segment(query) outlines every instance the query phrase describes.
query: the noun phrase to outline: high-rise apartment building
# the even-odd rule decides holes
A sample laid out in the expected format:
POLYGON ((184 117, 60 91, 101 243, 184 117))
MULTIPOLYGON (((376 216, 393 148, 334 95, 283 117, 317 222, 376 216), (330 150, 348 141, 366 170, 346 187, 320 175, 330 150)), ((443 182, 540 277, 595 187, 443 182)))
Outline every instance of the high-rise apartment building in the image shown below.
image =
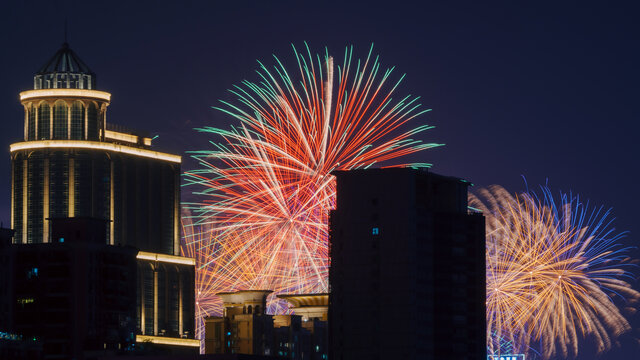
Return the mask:
POLYGON ((329 315, 330 333, 330 359, 340 360, 357 359, 481 359, 486 356, 485 333, 485 244, 484 219, 481 215, 469 213, 467 207, 467 181, 412 169, 373 169, 337 172, 337 204, 330 216, 330 252, 331 258, 329 315))
POLYGON ((180 256, 179 215, 180 194, 179 183, 181 160, 179 155, 155 151, 151 148, 152 140, 149 136, 108 123, 106 114, 112 94, 96 89, 96 76, 82 60, 65 43, 35 75, 33 89, 20 93, 20 101, 24 107, 24 141, 10 145, 12 170, 11 223, 15 232, 14 243, 22 245, 57 244, 66 240, 53 233, 51 224, 54 219, 77 218, 99 219, 107 225, 101 228, 105 245, 131 247, 138 250, 136 257, 135 328, 138 341, 148 341, 166 345, 198 347, 197 341, 193 340, 195 304, 194 283, 195 259, 180 256))

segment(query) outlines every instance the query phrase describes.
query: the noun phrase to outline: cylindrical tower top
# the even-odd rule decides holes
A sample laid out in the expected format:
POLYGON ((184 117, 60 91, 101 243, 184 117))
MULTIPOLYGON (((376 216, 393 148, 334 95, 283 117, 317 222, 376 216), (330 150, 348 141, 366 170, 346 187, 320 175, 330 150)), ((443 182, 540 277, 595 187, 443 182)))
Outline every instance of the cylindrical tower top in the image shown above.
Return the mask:
POLYGON ((80 140, 103 141, 106 133, 106 108, 109 104, 110 98, 110 93, 95 90, 96 77, 86 64, 70 49, 66 41, 55 54, 34 76, 34 90, 25 91, 20 93, 20 100, 25 109, 24 137, 25 141, 58 140, 80 140))
POLYGON ((87 89, 91 90, 96 88, 96 79, 95 75, 83 61, 70 49, 69 45, 65 42, 59 50, 54 55, 34 76, 34 89, 56 89, 60 88, 73 89, 87 89))

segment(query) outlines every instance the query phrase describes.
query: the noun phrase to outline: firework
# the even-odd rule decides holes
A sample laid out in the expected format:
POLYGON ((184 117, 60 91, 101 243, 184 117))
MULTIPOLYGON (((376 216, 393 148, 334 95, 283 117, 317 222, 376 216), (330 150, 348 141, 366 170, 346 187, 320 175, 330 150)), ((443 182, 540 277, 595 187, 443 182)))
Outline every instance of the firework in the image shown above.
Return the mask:
POLYGON ((623 234, 616 233, 611 226, 610 213, 600 208, 591 209, 577 197, 561 193, 557 202, 548 188, 543 187, 541 198, 530 192, 513 196, 499 186, 480 191, 481 198, 471 195, 470 204, 485 214, 487 229, 487 333, 489 353, 498 354, 502 351, 501 347, 505 342, 516 352, 527 352, 532 343, 540 347, 542 357, 577 355, 579 339, 589 337, 594 339, 599 352, 607 351, 619 335, 630 330, 630 325, 617 305, 640 296, 627 282, 627 250, 618 243, 623 234))
POLYGON ((211 266, 210 261, 213 248, 212 231, 208 225, 195 225, 190 222, 191 217, 189 212, 184 212, 181 221, 183 240, 181 243, 181 250, 182 256, 190 257, 196 259, 195 284, 195 338, 201 340, 201 351, 203 354, 204 348, 204 318, 210 316, 219 315, 219 309, 221 306, 221 300, 215 296, 215 288, 219 286, 218 281, 219 281, 214 272, 208 270, 211 266))
MULTIPOLYGON (((437 145, 413 138, 431 127, 427 125, 412 126, 414 118, 429 110, 422 110, 416 97, 407 96, 395 101, 391 98, 401 81, 390 83, 392 69, 382 70, 377 58, 371 53, 362 61, 352 61, 353 49, 347 47, 342 65, 334 67, 333 58, 327 54, 314 56, 307 46, 302 54, 294 48, 296 62, 295 73, 290 73, 279 59, 275 59, 277 65, 270 70, 260 62, 259 83, 245 81, 231 91, 237 98, 236 103, 224 102, 220 109, 240 122, 229 130, 211 127, 196 130, 220 136, 221 142, 212 142, 213 150, 191 152, 201 168, 185 173, 186 186, 197 187, 194 193, 201 201, 184 205, 193 213, 192 224, 209 226, 213 229, 210 238, 192 240, 210 242, 205 248, 210 254, 208 271, 214 271, 219 280, 211 284, 208 290, 215 292, 248 289, 270 289, 277 293, 320 293, 328 291, 328 213, 335 201, 335 186, 332 171, 379 166, 401 166, 396 159, 437 145)), ((271 296, 270 311, 278 313, 286 310, 271 296)), ((425 166, 429 164, 403 164, 411 166, 425 166)))

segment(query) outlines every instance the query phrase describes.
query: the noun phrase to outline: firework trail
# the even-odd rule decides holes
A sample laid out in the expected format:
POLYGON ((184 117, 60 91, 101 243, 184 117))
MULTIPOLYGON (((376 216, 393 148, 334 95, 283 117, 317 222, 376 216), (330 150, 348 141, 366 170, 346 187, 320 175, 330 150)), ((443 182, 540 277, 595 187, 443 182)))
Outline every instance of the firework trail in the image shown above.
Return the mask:
MULTIPOLYGON (((183 209, 181 220, 183 239, 181 243, 181 252, 183 256, 194 258, 196 262, 195 281, 195 338, 204 340, 205 331, 204 326, 204 318, 210 316, 220 316, 222 312, 222 299, 215 295, 228 285, 229 274, 224 274, 227 270, 221 266, 224 262, 218 261, 220 254, 229 254, 237 251, 233 246, 238 246, 233 242, 219 244, 214 239, 216 233, 210 224, 195 224, 191 221, 193 218, 188 210, 183 209), (226 248, 227 244, 233 248, 226 248)), ((250 267, 252 263, 243 264, 242 272, 239 276, 255 273, 250 267)), ((201 353, 204 353, 204 341, 201 341, 201 353)))
POLYGON ((608 350, 619 335, 630 330, 630 325, 617 304, 626 306, 640 298, 640 294, 629 285, 627 248, 622 247, 618 242, 624 234, 618 233, 611 226, 612 220, 609 213, 601 208, 591 209, 577 197, 561 193, 557 202, 547 187, 542 187, 542 198, 530 191, 513 197, 503 188, 495 186, 479 191, 480 197, 470 195, 470 205, 482 211, 486 217, 487 250, 487 344, 489 353, 501 354, 501 344, 508 343, 515 352, 526 353, 530 346, 539 346, 543 359, 558 355, 565 357, 577 355, 579 339, 588 338, 594 339, 599 353, 608 350))
POLYGON ((214 290, 217 286, 218 279, 213 271, 209 271, 211 254, 213 253, 212 240, 213 232, 208 225, 195 225, 190 222, 190 213, 183 211, 181 219, 182 235, 181 250, 182 256, 190 257, 196 259, 195 284, 195 338, 201 340, 201 353, 204 353, 204 318, 210 316, 219 315, 219 310, 222 305, 221 300, 215 296, 214 290))
POLYGON ((420 133, 431 128, 427 125, 414 126, 414 118, 429 110, 422 110, 416 97, 407 96, 395 101, 392 97, 402 79, 390 84, 392 69, 382 70, 377 57, 372 56, 372 49, 364 60, 353 61, 353 48, 347 48, 341 65, 336 66, 328 53, 313 56, 307 45, 303 54, 294 49, 297 66, 291 74, 279 59, 275 58, 276 64, 271 70, 260 62, 259 83, 244 81, 230 92, 238 98, 235 103, 224 102, 220 110, 238 120, 240 124, 230 129, 208 127, 196 130, 219 136, 221 141, 212 143, 213 149, 191 152, 200 165, 198 169, 185 173, 186 186, 192 187, 201 201, 184 205, 194 216, 188 220, 197 226, 208 225, 213 232, 204 239, 194 239, 196 249, 202 248, 209 252, 208 271, 214 271, 218 279, 209 288, 210 293, 246 289, 264 289, 275 290, 270 299, 270 311, 277 313, 285 311, 283 304, 273 301, 277 293, 319 293, 328 291, 328 212, 335 202, 335 186, 332 171, 379 166, 428 166, 428 164, 400 164, 397 159, 438 145, 413 139, 420 133))

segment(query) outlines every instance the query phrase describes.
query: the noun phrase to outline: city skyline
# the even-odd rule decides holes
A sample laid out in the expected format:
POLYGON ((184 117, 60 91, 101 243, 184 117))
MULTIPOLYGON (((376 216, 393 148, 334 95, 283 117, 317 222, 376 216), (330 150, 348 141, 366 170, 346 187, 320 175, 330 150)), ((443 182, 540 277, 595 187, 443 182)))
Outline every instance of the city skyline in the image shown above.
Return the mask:
MULTIPOLYGON (((637 95, 637 50, 625 47, 633 41, 632 9, 601 9, 594 6, 519 9, 514 5, 462 9, 434 8, 417 15, 418 9, 357 9, 355 5, 333 11, 262 4, 253 9, 194 6, 190 9, 151 8, 137 4, 130 8, 117 4, 104 9, 92 4, 102 15, 90 21, 76 17, 81 10, 74 2, 65 2, 66 9, 46 8, 57 15, 52 20, 19 3, 3 11, 15 17, 2 22, 7 46, 20 56, 3 58, 3 68, 11 69, 0 92, 0 109, 5 117, 0 141, 7 147, 22 135, 22 109, 15 94, 31 87, 31 76, 63 41, 63 16, 69 16, 69 43, 100 77, 98 87, 114 93, 108 119, 138 129, 158 129, 157 149, 179 152, 203 148, 209 139, 190 129, 211 123, 223 127, 234 121, 209 107, 231 97, 225 90, 245 78, 255 80, 256 59, 269 59, 272 53, 286 53, 291 45, 307 40, 316 51, 326 45, 336 54, 352 43, 363 53, 373 41, 384 65, 396 65, 398 73, 410 73, 403 87, 422 97, 423 106, 434 109, 423 120, 437 127, 426 134, 425 140, 446 143, 446 147, 425 153, 420 159, 434 164, 434 171, 462 177, 482 186, 498 183, 514 192, 525 188, 524 174, 532 187, 549 179, 551 188, 579 193, 585 198, 614 209, 617 229, 631 231, 623 242, 637 246, 640 227, 633 220, 637 211, 628 191, 639 174, 634 161, 633 136, 639 125, 631 123, 638 114, 632 102, 637 95), (255 19, 274 17, 262 33, 255 19), (332 15, 339 20, 327 30, 323 20, 332 15), (233 31, 234 20, 243 22, 233 31)), ((0 221, 9 224, 9 177, 0 178, 0 221)), ((620 349, 620 354, 630 354, 634 347, 620 349)), ((0 163, 9 170, 8 157, 0 163)), ((192 168, 186 162, 183 171, 192 168)))

